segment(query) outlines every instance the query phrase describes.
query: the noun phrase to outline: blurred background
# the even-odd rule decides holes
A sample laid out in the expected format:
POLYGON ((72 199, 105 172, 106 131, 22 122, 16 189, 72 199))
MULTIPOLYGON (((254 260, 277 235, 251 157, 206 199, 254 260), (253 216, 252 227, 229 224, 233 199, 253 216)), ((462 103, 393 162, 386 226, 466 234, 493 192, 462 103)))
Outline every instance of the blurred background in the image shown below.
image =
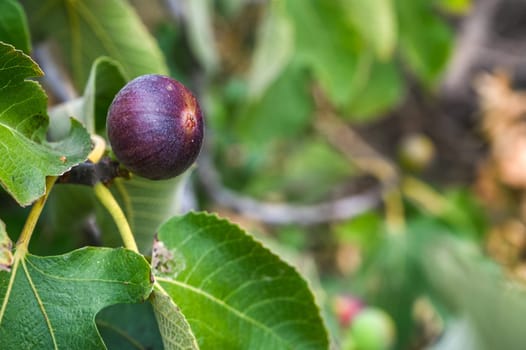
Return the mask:
MULTIPOLYGON (((193 209, 214 211, 241 225, 284 256, 307 277, 316 294, 330 332, 334 349, 358 350, 403 349, 526 349, 526 195, 526 24, 526 1, 516 0, 132 0, 132 6, 161 48, 171 75, 184 83, 199 96, 207 121, 206 145, 194 170, 178 193, 178 212, 193 209)), ((33 53, 48 76, 43 82, 55 103, 74 98, 78 77, 69 80, 58 73, 61 84, 52 83, 56 62, 48 63, 48 42, 42 40, 33 53)), ((12 214, 12 228, 26 215, 3 196, 1 209, 12 214)), ((98 230, 89 216, 82 232, 98 230)), ((54 248, 39 247, 44 253, 54 252, 54 248)))

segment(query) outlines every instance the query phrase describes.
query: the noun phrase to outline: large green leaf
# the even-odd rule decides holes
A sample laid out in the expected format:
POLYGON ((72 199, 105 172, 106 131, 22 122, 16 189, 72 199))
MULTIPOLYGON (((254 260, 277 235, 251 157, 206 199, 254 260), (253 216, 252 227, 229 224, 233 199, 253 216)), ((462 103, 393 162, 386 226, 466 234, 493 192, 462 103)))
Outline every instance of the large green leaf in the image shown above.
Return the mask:
POLYGON ((30 53, 30 42, 29 31, 25 14, 22 7, 20 5, 16 0, 4 0, 0 2, 0 41, 8 43, 25 52, 26 53, 30 53))
POLYGON ((190 324, 201 349, 328 349, 327 334, 311 291, 296 270, 285 263, 238 227, 214 216, 202 213, 191 213, 182 217, 174 218, 163 225, 159 231, 159 239, 169 252, 164 268, 157 270, 156 279, 180 308, 190 324))
POLYGON ((64 51, 64 55, 78 88, 83 87, 87 80, 93 61, 100 56, 108 56, 120 62, 124 69, 125 74, 131 78, 142 74, 153 73, 167 74, 167 68, 160 50, 154 40, 130 5, 125 0, 88 0, 80 1, 58 0, 24 0, 23 3, 29 16, 31 28, 34 32, 53 39, 59 42, 64 51))
POLYGON ((45 193, 45 177, 62 174, 73 166, 85 160, 91 148, 91 141, 84 128, 77 122, 72 120, 69 135, 64 140, 54 143, 46 142, 45 135, 49 120, 46 113, 47 103, 47 98, 41 87, 35 82, 26 79, 42 75, 40 68, 28 56, 9 45, 0 43, 0 183, 21 205, 27 205, 45 193))
POLYGON ((92 248, 84 248, 64 255, 43 257, 15 253, 15 261, 11 272, 0 271, 0 335, 2 349, 101 349, 105 348, 96 328, 95 321, 95 314, 106 306, 118 303, 133 303, 144 301, 151 292, 150 269, 149 265, 143 257, 126 249, 92 248))

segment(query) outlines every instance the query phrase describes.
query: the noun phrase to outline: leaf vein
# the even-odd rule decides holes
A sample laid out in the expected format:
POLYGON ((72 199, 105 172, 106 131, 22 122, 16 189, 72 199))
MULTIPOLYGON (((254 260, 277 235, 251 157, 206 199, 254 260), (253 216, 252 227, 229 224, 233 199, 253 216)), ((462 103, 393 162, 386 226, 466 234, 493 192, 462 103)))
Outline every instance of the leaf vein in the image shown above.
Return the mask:
POLYGON ((224 308, 228 311, 232 313, 241 319, 247 322, 269 334, 278 340, 279 342, 284 344, 288 347, 290 345, 271 328, 264 324, 249 316, 244 314, 230 305, 225 303, 221 300, 210 294, 196 288, 195 287, 185 283, 165 278, 158 278, 159 281, 166 283, 175 285, 182 288, 186 289, 203 297, 224 308))
POLYGON ((33 263, 30 261, 26 260, 32 267, 42 275, 48 277, 48 278, 62 281, 85 282, 99 282, 108 283, 123 284, 135 286, 141 286, 141 284, 134 283, 127 281, 111 280, 92 278, 87 278, 83 279, 77 278, 65 277, 53 275, 51 275, 40 269, 33 263))
MULTIPOLYGON (((227 245, 233 242, 239 241, 243 241, 242 237, 237 239, 229 240, 219 243, 221 244, 216 244, 210 247, 206 252, 202 253, 201 257, 199 258, 188 272, 185 278, 184 282, 187 283, 193 273, 198 270, 200 264, 207 259, 209 254, 214 251, 219 249, 223 246, 227 245)), ((197 237, 197 232, 196 235, 197 237)))
POLYGON ((209 280, 222 271, 226 268, 231 264, 233 263, 237 263, 247 258, 250 258, 254 256, 252 254, 256 247, 252 247, 251 251, 246 254, 242 255, 240 255, 237 257, 228 261, 227 263, 223 264, 217 266, 216 269, 209 273, 208 273, 206 277, 202 279, 200 283, 197 287, 200 288, 209 280))
POLYGON ((41 310, 47 326, 53 343, 54 349, 58 350, 58 346, 56 340, 55 334, 52 327, 51 322, 46 310, 43 302, 38 292, 25 263, 26 260, 22 260, 22 266, 34 295, 41 310))

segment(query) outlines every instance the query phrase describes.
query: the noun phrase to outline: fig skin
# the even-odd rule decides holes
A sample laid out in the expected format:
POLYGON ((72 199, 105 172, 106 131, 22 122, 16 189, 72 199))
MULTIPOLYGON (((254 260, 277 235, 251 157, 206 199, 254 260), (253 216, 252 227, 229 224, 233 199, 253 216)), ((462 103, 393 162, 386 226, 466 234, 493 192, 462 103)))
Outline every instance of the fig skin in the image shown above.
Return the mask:
POLYGON ((158 180, 171 178, 181 174, 193 164, 200 151, 204 134, 203 117, 199 104, 193 94, 184 86, 172 78, 160 75, 143 75, 131 81, 120 90, 109 107, 107 119, 107 128, 108 138, 114 153, 118 160, 133 173, 152 180, 158 180))

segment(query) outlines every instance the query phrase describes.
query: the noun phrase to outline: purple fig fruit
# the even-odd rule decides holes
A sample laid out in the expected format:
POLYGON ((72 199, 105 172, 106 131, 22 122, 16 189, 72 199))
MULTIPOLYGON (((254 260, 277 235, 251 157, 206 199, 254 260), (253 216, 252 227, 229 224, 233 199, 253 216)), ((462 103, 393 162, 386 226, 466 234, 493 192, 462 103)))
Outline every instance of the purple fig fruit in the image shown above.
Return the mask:
POLYGON ((184 86, 172 78, 160 75, 143 75, 131 81, 122 88, 114 99, 109 108, 107 119, 107 128, 108 138, 117 159, 132 172, 140 176, 153 180, 168 179, 181 174, 193 164, 200 151, 204 133, 202 112, 194 95, 184 86))

